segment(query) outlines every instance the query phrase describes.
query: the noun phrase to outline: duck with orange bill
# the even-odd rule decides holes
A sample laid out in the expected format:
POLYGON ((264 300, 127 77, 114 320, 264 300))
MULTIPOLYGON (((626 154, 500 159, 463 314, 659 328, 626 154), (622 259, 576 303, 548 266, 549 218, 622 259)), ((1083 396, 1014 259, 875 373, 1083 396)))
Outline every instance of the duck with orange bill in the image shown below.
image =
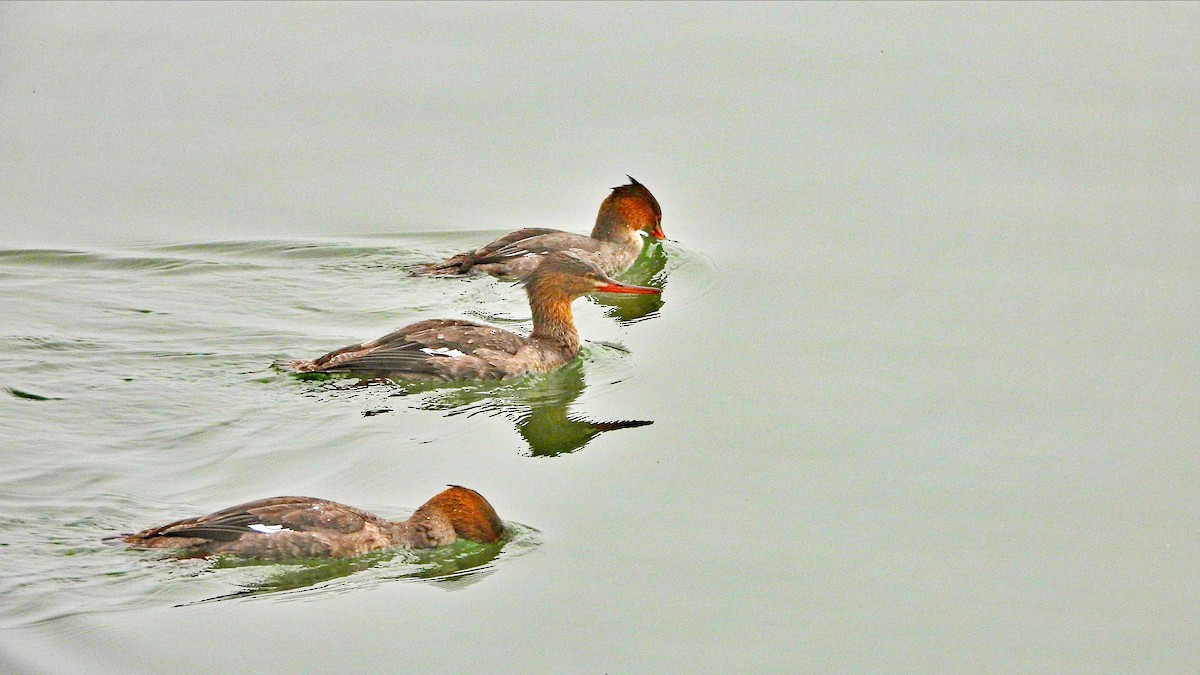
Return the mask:
POLYGON ((291 365, 298 373, 349 373, 370 377, 422 380, 492 380, 516 377, 531 373, 552 371, 573 360, 580 350, 580 338, 574 322, 571 306, 574 300, 588 293, 658 294, 661 289, 624 284, 613 279, 594 262, 572 252, 555 252, 539 258, 539 265, 523 280, 532 315, 533 330, 527 337, 499 328, 463 320, 434 319, 411 324, 376 340, 344 347, 312 360, 293 361, 291 365))
POLYGON ((528 228, 515 231, 472 251, 461 253, 443 261, 422 266, 418 270, 421 274, 456 275, 479 272, 506 279, 526 278, 536 268, 541 256, 558 251, 572 251, 595 262, 608 276, 618 274, 632 265, 643 249, 642 233, 654 239, 665 239, 661 224, 662 212, 657 200, 647 188, 629 176, 630 184, 614 187, 601 204, 591 236, 544 228, 528 228))

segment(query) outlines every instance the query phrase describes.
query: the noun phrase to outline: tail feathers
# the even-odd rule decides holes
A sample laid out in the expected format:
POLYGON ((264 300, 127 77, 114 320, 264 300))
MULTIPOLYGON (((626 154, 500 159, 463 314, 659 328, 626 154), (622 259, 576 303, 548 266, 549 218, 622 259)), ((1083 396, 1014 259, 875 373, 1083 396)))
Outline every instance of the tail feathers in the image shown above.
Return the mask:
POLYGON ((414 267, 413 273, 420 275, 462 275, 470 272, 476 261, 474 256, 470 253, 463 253, 439 262, 425 264, 414 267))

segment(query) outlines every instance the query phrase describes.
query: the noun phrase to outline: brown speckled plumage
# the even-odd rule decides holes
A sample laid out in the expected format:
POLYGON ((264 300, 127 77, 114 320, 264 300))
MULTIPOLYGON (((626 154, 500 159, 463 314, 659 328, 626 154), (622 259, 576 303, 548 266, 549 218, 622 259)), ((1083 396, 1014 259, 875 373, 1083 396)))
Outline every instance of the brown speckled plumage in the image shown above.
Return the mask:
POLYGON ((459 486, 453 486, 427 501, 406 521, 388 521, 356 508, 327 500, 305 497, 277 497, 253 501, 195 518, 190 518, 122 537, 123 541, 135 547, 181 549, 188 555, 232 554, 244 557, 276 560, 300 558, 332 558, 353 556, 388 548, 425 548, 449 545, 459 537, 482 542, 493 542, 503 534, 505 527, 490 504, 475 491, 459 486))
POLYGON ((661 226, 661 209, 653 194, 630 176, 630 184, 612 188, 612 192, 601 204, 591 236, 544 228, 527 228, 510 233, 477 249, 456 255, 446 260, 419 268, 421 273, 439 275, 457 275, 480 272, 503 278, 525 279, 537 266, 540 256, 557 251, 570 251, 593 261, 609 276, 627 269, 637 258, 644 246, 639 231, 655 238, 664 238, 661 226))
POLYGON ((499 328, 461 320, 428 320, 409 325, 375 340, 338 349, 313 360, 295 361, 292 365, 299 372, 353 373, 362 376, 426 380, 502 379, 534 372, 548 372, 564 365, 575 357, 580 347, 580 339, 573 321, 571 303, 580 296, 591 292, 658 293, 658 289, 625 285, 613 280, 593 263, 572 253, 558 252, 539 257, 540 264, 525 280, 533 321, 533 332, 526 337, 499 328))

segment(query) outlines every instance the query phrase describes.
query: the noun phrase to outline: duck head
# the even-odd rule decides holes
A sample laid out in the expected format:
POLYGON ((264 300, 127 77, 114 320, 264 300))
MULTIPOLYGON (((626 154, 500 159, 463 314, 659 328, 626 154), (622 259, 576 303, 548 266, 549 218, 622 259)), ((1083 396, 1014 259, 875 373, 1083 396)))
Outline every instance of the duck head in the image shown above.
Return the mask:
POLYGON ((451 486, 418 508, 410 518, 402 524, 405 530, 403 538, 405 543, 415 548, 426 548, 449 545, 459 537, 488 544, 495 541, 504 533, 504 525, 489 502, 481 495, 473 490, 459 486, 451 486))
POLYGON ((628 175, 630 183, 612 188, 612 192, 601 204, 592 236, 599 239, 605 239, 622 230, 633 232, 642 231, 657 239, 666 239, 661 226, 662 214, 661 207, 651 192, 643 185, 628 175))
POLYGON ((525 281, 527 291, 533 300, 546 296, 561 294, 573 299, 590 293, 656 294, 662 292, 658 288, 639 286, 622 283, 605 274, 596 264, 572 252, 556 252, 544 256, 536 269, 525 281))

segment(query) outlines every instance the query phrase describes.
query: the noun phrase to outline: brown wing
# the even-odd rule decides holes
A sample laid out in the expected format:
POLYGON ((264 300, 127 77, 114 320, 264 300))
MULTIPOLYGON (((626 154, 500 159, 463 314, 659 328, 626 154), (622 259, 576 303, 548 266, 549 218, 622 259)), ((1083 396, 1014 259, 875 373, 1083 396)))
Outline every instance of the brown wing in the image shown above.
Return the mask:
POLYGON ((346 347, 327 354, 311 362, 298 362, 295 367, 303 372, 342 372, 378 376, 454 379, 468 377, 487 379, 505 376, 503 370, 498 368, 496 356, 513 355, 527 342, 526 338, 498 328, 461 320, 429 320, 407 326, 374 341, 346 347))
POLYGON ((458 254, 438 263, 434 263, 424 266, 424 272, 434 274, 462 274, 467 273, 479 258, 491 256, 500 250, 519 242, 540 236, 562 232, 558 230, 547 228, 526 228, 509 233, 475 250, 458 254))
POLYGON ((318 557, 341 557, 357 555, 395 545, 391 524, 368 513, 339 503, 304 497, 277 497, 243 504, 197 518, 187 519, 125 537, 127 543, 140 547, 186 549, 189 555, 234 554, 246 557, 276 560, 318 557))
POLYGON ((126 540, 165 537, 184 539, 200 539, 216 542, 231 542, 247 536, 266 535, 285 530, 296 532, 322 532, 348 534, 361 531, 366 523, 379 524, 381 519, 353 507, 326 500, 290 496, 258 500, 235 506, 200 517, 182 520, 132 535, 126 540))
POLYGON ((479 265, 503 262, 510 259, 528 255, 540 255, 557 251, 572 250, 594 252, 599 251, 603 243, 589 236, 559 231, 551 231, 516 241, 475 256, 472 264, 479 265))

